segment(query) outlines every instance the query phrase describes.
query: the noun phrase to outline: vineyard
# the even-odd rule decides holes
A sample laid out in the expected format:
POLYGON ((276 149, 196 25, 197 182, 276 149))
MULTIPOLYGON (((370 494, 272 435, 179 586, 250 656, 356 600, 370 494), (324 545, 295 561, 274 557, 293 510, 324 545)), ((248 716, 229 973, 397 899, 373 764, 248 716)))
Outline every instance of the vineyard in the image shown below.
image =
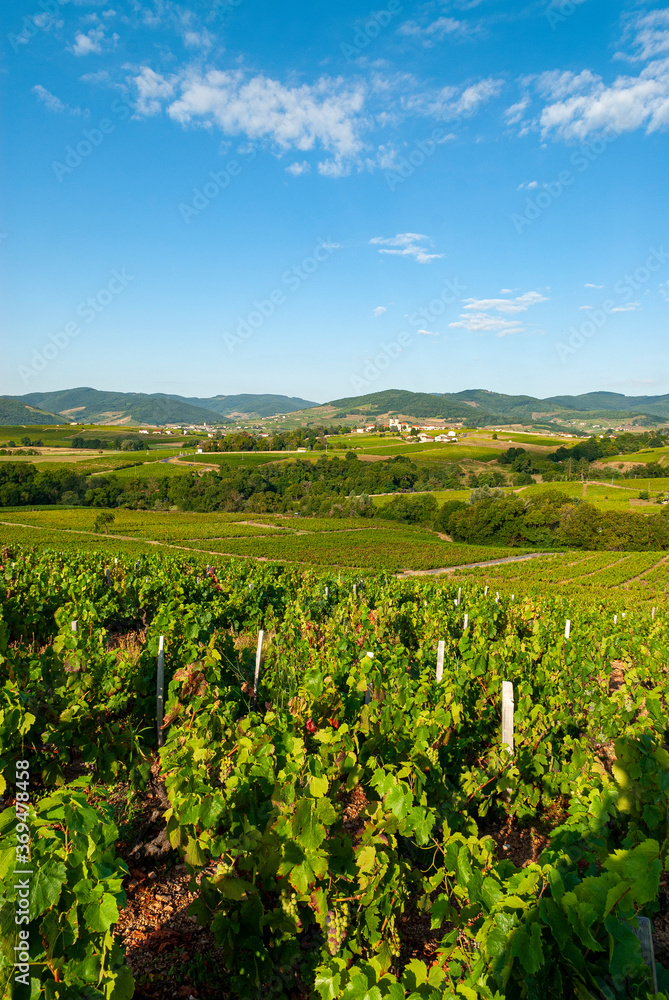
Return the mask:
MULTIPOLYGON (((208 567, 203 556, 154 552, 130 556, 131 542, 117 554, 11 545, 3 551, 0 724, 0 879, 2 995, 35 998, 215 997, 374 1000, 381 998, 636 998, 669 996, 667 672, 669 629, 664 609, 598 599, 580 587, 548 590, 538 563, 524 564, 528 577, 522 595, 469 576, 410 581, 227 559, 208 567)), ((564 572, 597 569, 599 554, 552 559, 564 572)), ((642 573, 651 555, 632 553, 630 571, 642 573)))
MULTIPOLYGON (((214 514, 123 510, 115 513, 109 533, 117 540, 135 540, 225 556, 241 556, 265 560, 288 561, 321 567, 336 566, 375 571, 421 570, 462 565, 522 554, 526 549, 514 547, 455 544, 445 541, 432 531, 421 527, 374 522, 361 518, 280 517, 275 515, 214 514)), ((92 508, 1 512, 2 537, 7 541, 82 545, 102 540, 94 526, 97 511, 92 508)))

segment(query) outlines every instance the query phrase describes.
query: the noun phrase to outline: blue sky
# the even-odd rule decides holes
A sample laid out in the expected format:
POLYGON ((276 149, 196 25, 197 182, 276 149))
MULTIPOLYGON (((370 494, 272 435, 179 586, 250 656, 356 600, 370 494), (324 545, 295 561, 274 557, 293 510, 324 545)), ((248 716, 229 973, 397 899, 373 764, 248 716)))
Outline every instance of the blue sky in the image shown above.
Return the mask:
POLYGON ((393 387, 444 392, 475 388, 543 396, 605 389, 636 395, 669 392, 667 345, 669 253, 666 169, 669 120, 669 6, 611 0, 401 2, 279 5, 262 0, 178 3, 167 0, 11 0, 2 10, 4 142, 0 231, 5 327, 0 393, 17 394, 77 386, 204 396, 242 392, 279 392, 320 401, 393 387))

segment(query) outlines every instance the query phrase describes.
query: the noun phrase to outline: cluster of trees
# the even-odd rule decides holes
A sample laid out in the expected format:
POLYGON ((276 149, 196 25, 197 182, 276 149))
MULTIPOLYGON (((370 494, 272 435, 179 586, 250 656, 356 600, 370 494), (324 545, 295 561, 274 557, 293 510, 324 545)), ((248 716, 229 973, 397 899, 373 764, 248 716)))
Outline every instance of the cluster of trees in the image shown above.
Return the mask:
POLYGON ((84 448, 97 450, 108 449, 128 451, 140 451, 146 449, 147 443, 138 436, 132 437, 123 437, 118 436, 100 438, 96 437, 85 438, 81 436, 76 436, 72 439, 71 446, 74 448, 84 448))
POLYGON ((219 434, 213 438, 208 438, 199 443, 205 452, 278 451, 306 448, 310 450, 326 450, 326 437, 348 432, 348 426, 329 426, 319 426, 276 432, 267 436, 253 435, 244 430, 223 435, 219 434))
POLYGON ((84 502, 88 489, 86 477, 67 469, 61 469, 53 471, 39 471, 32 463, 0 463, 0 507, 31 505, 66 504, 76 504, 84 502))
POLYGON ((555 488, 525 499, 518 495, 483 487, 472 491, 468 502, 455 499, 446 501, 440 508, 433 495, 396 497, 377 510, 377 516, 385 519, 426 526, 448 534, 455 540, 472 544, 556 548, 566 547, 593 550, 657 550, 669 548, 669 511, 653 516, 624 512, 601 511, 595 506, 579 499, 570 498, 555 488))
POLYGON ((656 550, 669 548, 669 516, 664 512, 656 517, 628 512, 603 511, 588 502, 571 498, 557 490, 551 490, 526 499, 516 495, 502 495, 494 491, 472 495, 470 503, 451 507, 450 513, 444 517, 446 529, 455 540, 476 544, 533 545, 544 547, 566 547, 594 550, 656 550))
POLYGON ((458 487, 462 475, 458 467, 448 465, 431 469, 417 466, 403 455, 379 462, 361 462, 352 451, 344 457, 321 457, 316 463, 302 460, 267 464, 253 470, 221 463, 219 472, 192 473, 177 477, 121 479, 115 475, 87 477, 65 470, 41 473, 29 463, 0 464, 0 506, 16 506, 28 504, 76 503, 99 508, 127 507, 135 509, 164 509, 175 506, 183 510, 201 511, 298 512, 306 514, 374 516, 369 494, 458 487))

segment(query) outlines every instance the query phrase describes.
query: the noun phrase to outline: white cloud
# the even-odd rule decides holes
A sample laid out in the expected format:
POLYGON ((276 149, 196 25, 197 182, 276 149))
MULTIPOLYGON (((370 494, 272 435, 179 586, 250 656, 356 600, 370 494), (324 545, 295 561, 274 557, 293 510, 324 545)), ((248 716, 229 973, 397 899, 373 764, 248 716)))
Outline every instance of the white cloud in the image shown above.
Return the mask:
POLYGON ((312 149, 318 144, 334 155, 334 160, 318 165, 321 173, 336 175, 344 172, 343 159, 358 153, 362 146, 358 133, 360 126, 359 115, 365 101, 361 84, 349 88, 342 79, 322 78, 312 85, 288 87, 273 79, 259 75, 247 79, 242 71, 224 71, 212 70, 203 75, 196 73, 186 76, 180 83, 181 94, 168 108, 169 116, 183 124, 194 122, 215 123, 227 134, 244 134, 251 138, 269 137, 283 150, 294 148, 305 151, 312 149))
POLYGON ((303 173, 310 171, 310 164, 306 160, 301 162, 294 162, 286 167, 286 171, 294 176, 298 176, 303 173))
POLYGON ((505 295, 512 294, 513 290, 505 288, 501 288, 503 289, 500 289, 500 294, 505 295))
POLYGON ((494 310, 503 314, 512 314, 525 311, 533 305, 549 300, 539 292, 531 291, 511 299, 463 299, 465 310, 477 311, 494 310))
POLYGON ((453 328, 464 328, 471 332, 495 332, 499 336, 503 336, 522 332, 524 328, 517 320, 505 320, 500 317, 495 317, 485 313, 475 313, 470 315, 465 314, 461 315, 458 321, 450 323, 449 326, 453 328))
POLYGON ((100 27, 91 29, 88 33, 78 32, 75 36, 75 40, 70 50, 77 56, 87 55, 93 53, 100 53, 102 50, 102 43, 104 39, 104 29, 100 27))
POLYGON ((504 298, 478 299, 470 298, 462 300, 464 312, 460 314, 459 319, 449 325, 454 328, 462 328, 472 332, 495 332, 499 337, 523 332, 525 328, 518 319, 505 319, 504 316, 527 311, 531 306, 548 301, 547 297, 536 291, 529 291, 512 299, 504 298), (497 313, 502 315, 491 315, 497 313))
POLYGON ((510 106, 504 113, 504 118, 509 125, 518 123, 522 118, 523 114, 530 104, 530 98, 525 96, 522 100, 510 106))
POLYGON ((424 27, 419 26, 415 21, 404 22, 398 29, 398 34, 420 39, 426 47, 431 47, 435 41, 440 41, 446 36, 466 30, 464 22, 448 17, 443 16, 424 27))
POLYGON ((504 84, 503 80, 490 77, 463 88, 448 86, 435 91, 412 94, 403 100, 403 106, 409 113, 434 117, 442 121, 462 117, 470 117, 476 113, 480 106, 499 94, 504 84))
POLYGON ((589 136, 607 129, 620 133, 644 127, 647 134, 663 129, 669 124, 669 59, 653 62, 644 68, 638 76, 620 76, 610 85, 606 85, 599 76, 595 76, 588 71, 577 74, 567 72, 542 74, 537 84, 550 101, 540 113, 539 123, 543 136, 552 134, 567 140, 575 139, 584 140, 589 136))
POLYGON ((536 188, 540 185, 538 181, 534 180, 529 182, 523 182, 519 184, 517 190, 525 190, 523 189, 531 190, 536 188))
POLYGON ((69 112, 70 114, 79 115, 82 113, 79 107, 70 107, 41 85, 34 85, 32 90, 37 96, 40 101, 46 106, 48 110, 58 113, 69 112))
POLYGON ((387 311, 385 306, 378 306, 373 309, 373 315, 374 317, 378 317, 385 313, 387 311))
POLYGON ((641 308, 641 304, 636 301, 625 304, 611 308, 610 312, 613 313, 636 311, 641 308))
POLYGON ((593 308, 593 306, 589 305, 583 305, 578 308, 581 310, 592 310, 593 308))
POLYGON ((201 49, 207 51, 212 47, 214 40, 212 35, 204 28, 202 31, 186 30, 183 35, 184 44, 189 48, 196 49, 201 49))
POLYGON ((633 51, 629 56, 617 52, 617 58, 624 58, 630 61, 645 61, 652 59, 669 51, 669 8, 663 8, 640 15, 631 21, 626 32, 626 38, 634 34, 632 45, 633 51))
POLYGON ((169 80, 145 66, 134 79, 137 92, 136 110, 139 114, 148 116, 159 113, 162 107, 162 103, 173 95, 175 85, 173 80, 169 80))
POLYGON ((596 289, 600 290, 604 288, 604 285, 595 284, 591 283, 585 283, 584 287, 587 288, 596 289))
POLYGON ((425 336, 439 336, 436 332, 423 329, 418 329, 417 334, 425 336))
POLYGON ((432 254, 423 246, 418 246, 418 241, 432 243, 430 239, 425 235, 413 233, 402 233, 392 237, 375 237, 369 240, 371 245, 381 245, 379 253, 384 254, 411 257, 421 264, 428 263, 432 260, 442 258, 444 254, 432 254))

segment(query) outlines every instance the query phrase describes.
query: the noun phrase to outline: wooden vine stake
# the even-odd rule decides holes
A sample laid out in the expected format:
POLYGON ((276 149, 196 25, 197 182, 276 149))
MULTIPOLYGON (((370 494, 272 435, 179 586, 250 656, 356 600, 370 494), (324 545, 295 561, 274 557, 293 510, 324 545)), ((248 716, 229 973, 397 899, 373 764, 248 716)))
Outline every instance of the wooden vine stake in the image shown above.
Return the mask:
POLYGON ((325 599, 327 600, 329 596, 329 588, 327 585, 325 588, 325 599))
POLYGON ((458 590, 457 605, 459 606, 461 602, 462 589, 460 586, 458 590))
POLYGON ((436 683, 440 683, 443 676, 444 655, 445 647, 445 640, 439 640, 438 643, 437 657, 436 674, 436 683))
POLYGON ((264 630, 260 630, 258 636, 258 641, 257 646, 254 679, 253 698, 255 699, 257 695, 259 677, 262 653, 262 649, 264 633, 264 630))
POLYGON ((157 741, 160 748, 163 744, 163 740, 162 729, 164 713, 164 636, 160 635, 159 639, 157 671, 157 741))
POLYGON ((463 630, 467 630, 469 622, 469 616, 466 612, 464 616, 463 630))
POLYGON ((655 617, 655 607, 653 607, 652 610, 651 617, 653 621, 655 617))
POLYGON ((112 585, 112 582, 110 572, 108 567, 107 566, 105 570, 106 576, 106 581, 109 587, 113 586, 112 585))
POLYGON ((654 956, 654 950, 651 926, 651 922, 649 918, 637 915, 638 927, 631 926, 631 929, 638 939, 640 943, 642 956, 644 962, 649 968, 649 977, 652 984, 654 993, 658 993, 658 988, 657 975, 654 956))
POLYGON ((78 620, 72 620, 71 625, 71 630, 76 633, 78 630, 78 620))
POLYGON ((570 634, 571 622, 569 619, 566 619, 565 628, 565 634, 564 632, 565 639, 569 639, 570 638, 570 634))

